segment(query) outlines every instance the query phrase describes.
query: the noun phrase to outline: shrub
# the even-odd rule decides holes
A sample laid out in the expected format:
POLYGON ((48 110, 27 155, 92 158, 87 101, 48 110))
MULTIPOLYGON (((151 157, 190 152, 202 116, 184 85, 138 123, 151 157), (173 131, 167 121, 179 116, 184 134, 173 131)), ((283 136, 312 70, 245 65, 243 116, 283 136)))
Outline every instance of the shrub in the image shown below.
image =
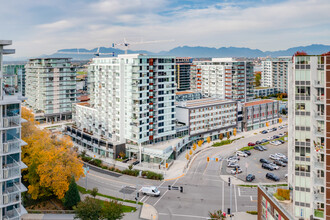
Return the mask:
POLYGON ((98 188, 94 187, 91 191, 90 194, 95 198, 97 196, 98 192, 98 188))
POLYGON ((286 200, 290 200, 290 190, 288 189, 284 189, 278 188, 277 191, 277 195, 282 197, 286 200))
POLYGON ((63 203, 66 208, 73 209, 71 208, 75 206, 81 201, 77 185, 75 181, 74 177, 72 177, 69 187, 69 188, 65 195, 64 199, 64 203, 63 203))
POLYGON ((122 175, 123 174, 134 176, 138 176, 139 174, 139 170, 132 170, 126 169, 122 171, 122 175))
POLYGON ((163 175, 161 174, 156 173, 151 171, 148 171, 146 175, 148 179, 161 180, 163 179, 163 175))
POLYGON ((280 201, 284 201, 285 199, 281 196, 280 196, 276 193, 273 194, 276 199, 280 201))
POLYGON ((246 211, 246 213, 253 215, 258 215, 258 212, 256 211, 246 211))
POLYGON ((91 163, 93 165, 98 166, 96 167, 101 167, 102 161, 99 159, 94 159, 88 162, 91 163))

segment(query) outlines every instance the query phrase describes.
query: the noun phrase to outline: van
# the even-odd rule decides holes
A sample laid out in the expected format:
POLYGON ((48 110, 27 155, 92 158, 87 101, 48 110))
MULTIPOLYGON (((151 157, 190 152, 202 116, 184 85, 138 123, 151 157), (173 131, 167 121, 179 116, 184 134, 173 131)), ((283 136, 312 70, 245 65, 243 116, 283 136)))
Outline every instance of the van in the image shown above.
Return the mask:
POLYGON ((142 191, 142 194, 151 196, 155 196, 156 197, 160 195, 160 192, 157 187, 153 186, 148 186, 150 187, 142 187, 140 191, 141 193, 142 191))

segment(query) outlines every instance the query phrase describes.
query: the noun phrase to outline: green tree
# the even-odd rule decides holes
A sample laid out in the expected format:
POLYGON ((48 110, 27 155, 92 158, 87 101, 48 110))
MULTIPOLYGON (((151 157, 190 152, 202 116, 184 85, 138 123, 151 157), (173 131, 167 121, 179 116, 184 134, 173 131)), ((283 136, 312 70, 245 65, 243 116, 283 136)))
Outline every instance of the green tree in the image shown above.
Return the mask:
POLYGON ((261 81, 260 83, 261 79, 261 72, 256 72, 255 75, 255 86, 258 87, 261 85, 261 81))
POLYGON ((124 215, 122 208, 122 204, 117 201, 116 201, 110 200, 112 201, 105 201, 103 207, 102 211, 102 215, 103 219, 109 220, 113 220, 122 219, 124 215))
POLYGON ((76 211, 75 214, 75 219, 88 220, 92 220, 101 219, 102 211, 102 207, 99 201, 95 199, 90 197, 86 197, 84 201, 78 203, 78 205, 73 209, 76 211))
POLYGON ((98 188, 94 187, 96 188, 93 188, 90 194, 95 198, 96 197, 98 192, 98 188))
POLYGON ((79 193, 76 182, 75 181, 74 177, 72 177, 69 187, 69 188, 65 195, 64 200, 64 206, 71 209, 75 206, 81 201, 79 193))

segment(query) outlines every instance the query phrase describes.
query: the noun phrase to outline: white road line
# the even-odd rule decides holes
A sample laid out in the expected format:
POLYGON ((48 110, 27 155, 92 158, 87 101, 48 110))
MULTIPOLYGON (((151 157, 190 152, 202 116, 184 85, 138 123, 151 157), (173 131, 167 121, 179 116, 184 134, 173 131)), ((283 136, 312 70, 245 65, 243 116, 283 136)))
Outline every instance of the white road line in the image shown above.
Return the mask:
POLYGON ((142 200, 145 199, 146 195, 144 196, 140 199, 140 202, 144 201, 142 200))
POLYGON ((251 195, 250 197, 251 201, 253 201, 253 197, 251 195))
POLYGON ((241 196, 240 192, 240 188, 238 186, 238 195, 241 196))
POLYGON ((193 171, 192 180, 194 178, 195 174, 198 169, 199 166, 202 161, 201 159, 197 166, 194 172, 193 171))
POLYGON ((214 181, 221 182, 225 182, 223 180, 219 180, 206 178, 203 178, 203 180, 214 181))
MULTIPOLYGON (((163 198, 168 191, 168 188, 163 195, 155 202, 153 206, 155 207, 158 202, 163 198)), ((170 186, 174 186, 179 179, 175 179, 177 180, 170 186)), ((161 185, 162 185, 162 184, 161 183, 161 185)))
POLYGON ((237 200, 236 191, 236 185, 234 185, 234 191, 235 199, 236 213, 238 210, 237 200))
POLYGON ((224 210, 224 182, 223 180, 222 189, 222 210, 224 210))
MULTIPOLYGON (((171 214, 173 216, 184 217, 193 218, 208 219, 210 218, 208 217, 200 216, 190 215, 176 214, 171 214)), ((165 213, 157 213, 160 215, 170 215, 166 213, 165 213)))

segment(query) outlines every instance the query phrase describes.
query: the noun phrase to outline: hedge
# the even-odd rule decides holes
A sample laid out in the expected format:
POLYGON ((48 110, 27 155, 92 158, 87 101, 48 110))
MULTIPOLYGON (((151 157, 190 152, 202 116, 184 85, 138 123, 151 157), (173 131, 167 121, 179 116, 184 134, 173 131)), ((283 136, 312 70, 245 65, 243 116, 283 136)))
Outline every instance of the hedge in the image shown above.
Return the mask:
POLYGON ((284 189, 278 188, 277 191, 278 196, 280 196, 284 198, 286 200, 290 200, 290 190, 288 189, 284 189))

